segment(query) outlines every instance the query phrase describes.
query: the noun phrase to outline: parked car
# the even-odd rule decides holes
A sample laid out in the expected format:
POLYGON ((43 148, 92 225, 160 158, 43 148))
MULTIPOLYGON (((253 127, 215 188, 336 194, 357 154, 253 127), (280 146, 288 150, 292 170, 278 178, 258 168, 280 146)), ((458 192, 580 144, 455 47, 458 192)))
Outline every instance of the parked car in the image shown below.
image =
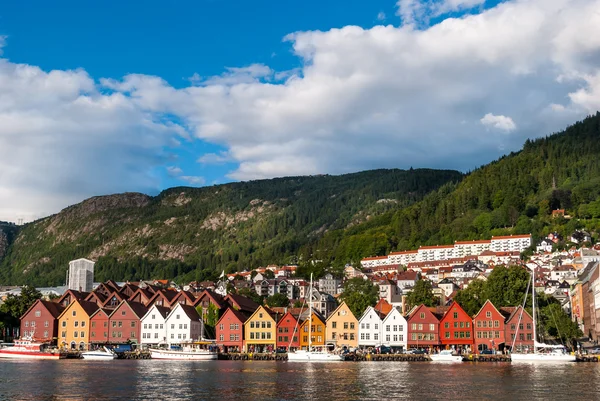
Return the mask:
POLYGON ((494 354, 494 351, 490 349, 488 349, 480 351, 480 354, 494 354))
POLYGON ((595 348, 591 350, 588 352, 591 354, 600 354, 600 348, 595 348))
POLYGON ((407 354, 425 354, 427 353, 423 350, 417 349, 412 349, 408 351, 407 350, 407 354))

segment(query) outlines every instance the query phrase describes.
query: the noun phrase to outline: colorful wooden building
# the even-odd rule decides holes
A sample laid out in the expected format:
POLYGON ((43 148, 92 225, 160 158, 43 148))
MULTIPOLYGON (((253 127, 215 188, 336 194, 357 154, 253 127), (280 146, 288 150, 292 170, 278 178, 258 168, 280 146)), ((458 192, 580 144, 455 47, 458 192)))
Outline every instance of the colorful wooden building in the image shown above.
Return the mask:
POLYGON ((474 343, 475 347, 473 350, 475 354, 488 349, 497 350, 501 347, 504 348, 505 340, 505 320, 507 316, 495 307, 490 300, 487 300, 477 313, 473 318, 474 343))
POLYGON ((338 348, 356 348, 358 345, 358 320, 344 301, 328 316, 326 323, 326 343, 329 347, 338 348))
POLYGON ((309 332, 310 334, 310 345, 313 347, 322 347, 325 345, 326 323, 326 319, 320 313, 313 309, 312 311, 312 315, 309 320, 308 310, 300 316, 301 323, 300 327, 299 344, 301 349, 308 349, 309 345, 309 332))
POLYGON ((529 351, 533 351, 534 338, 533 337, 533 320, 530 314, 519 305, 507 319, 505 325, 505 331, 506 347, 515 351, 524 352, 529 351), (514 349, 513 346, 513 341, 514 343, 514 349))
POLYGON ((243 350, 244 340, 244 324, 249 316, 233 308, 228 307, 217 323, 216 328, 216 334, 217 344, 222 347, 223 352, 240 352, 243 350))
POLYGON ((58 346, 65 347, 72 349, 87 349, 89 342, 89 337, 90 319, 93 314, 99 308, 96 304, 91 302, 75 299, 68 305, 58 318, 59 325, 58 329, 59 333, 58 340, 58 346))
POLYGON ((276 346, 278 350, 293 351, 297 350, 300 346, 299 336, 300 330, 300 325, 298 319, 298 315, 293 313, 292 311, 288 311, 281 317, 277 323, 277 333, 276 346))
POLYGON ((461 352, 467 352, 471 351, 474 343, 473 338, 472 318, 466 313, 458 303, 453 302, 440 321, 440 343, 446 348, 453 348, 461 352))
POLYGON ((408 339, 407 344, 409 349, 415 349, 425 348, 433 350, 440 345, 440 341, 439 332, 440 322, 438 318, 429 307, 422 304, 419 306, 414 308, 409 313, 407 321, 408 329, 408 339))
POLYGON ((61 304, 49 301, 38 299, 24 314, 21 318, 20 332, 22 337, 32 337, 34 340, 49 343, 56 344, 58 336, 58 318, 65 309, 61 304))
POLYGON ((109 342, 116 343, 123 343, 128 342, 140 344, 141 334, 141 318, 146 314, 147 309, 143 304, 131 301, 124 300, 116 307, 109 317, 109 342))
POLYGON ((261 305, 248 319, 244 324, 244 346, 246 351, 251 352, 268 352, 273 351, 276 347, 276 322, 271 313, 268 309, 261 305))

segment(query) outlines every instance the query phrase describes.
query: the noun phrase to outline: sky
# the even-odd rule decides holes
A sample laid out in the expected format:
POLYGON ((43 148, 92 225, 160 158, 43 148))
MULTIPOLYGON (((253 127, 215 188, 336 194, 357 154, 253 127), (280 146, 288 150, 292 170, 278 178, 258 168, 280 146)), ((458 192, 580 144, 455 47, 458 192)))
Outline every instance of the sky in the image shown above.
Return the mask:
POLYGON ((91 196, 133 191, 154 195, 172 186, 205 186, 235 181, 310 174, 340 174, 378 168, 445 168, 469 171, 521 147, 525 140, 554 133, 600 109, 600 0, 352 0, 256 1, 219 0, 171 1, 145 0, 88 2, 74 1, 5 0, 0 5, 0 220, 25 222, 48 215, 91 196))

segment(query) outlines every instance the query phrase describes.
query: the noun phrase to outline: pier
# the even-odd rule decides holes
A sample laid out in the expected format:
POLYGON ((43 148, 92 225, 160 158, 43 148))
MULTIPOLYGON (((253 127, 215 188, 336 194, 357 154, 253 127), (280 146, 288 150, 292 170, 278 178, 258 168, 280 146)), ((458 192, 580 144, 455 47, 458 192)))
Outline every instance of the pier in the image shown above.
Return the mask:
POLYGON ((510 355, 502 354, 468 354, 463 359, 464 362, 511 362, 511 358, 510 355))

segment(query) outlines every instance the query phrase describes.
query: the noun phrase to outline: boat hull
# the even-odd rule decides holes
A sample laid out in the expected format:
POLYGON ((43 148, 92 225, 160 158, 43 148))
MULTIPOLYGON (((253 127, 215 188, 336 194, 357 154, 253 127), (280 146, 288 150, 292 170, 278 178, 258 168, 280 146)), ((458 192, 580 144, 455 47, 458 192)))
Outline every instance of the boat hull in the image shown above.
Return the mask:
POLYGON ((339 362, 345 359, 340 355, 326 353, 300 352, 292 352, 288 354, 288 361, 293 362, 339 362))
POLYGON ((113 360, 117 358, 117 355, 108 353, 89 352, 85 352, 81 354, 83 359, 88 360, 113 360))
POLYGON ((5 359, 18 359, 33 360, 31 359, 40 360, 54 360, 63 359, 67 356, 59 353, 54 354, 52 353, 34 352, 18 351, 0 350, 0 358, 5 359))
POLYGON ((216 352, 205 352, 183 351, 172 351, 164 350, 150 349, 151 359, 172 360, 201 360, 199 361, 208 360, 216 360, 218 355, 216 352))
POLYGON ((462 356, 448 355, 439 355, 433 354, 435 355, 430 355, 431 360, 434 362, 451 362, 455 363, 464 361, 462 356))
POLYGON ((511 354, 511 362, 520 362, 541 363, 546 362, 555 363, 559 363, 576 362, 576 356, 568 354, 545 354, 541 353, 523 354, 518 354, 514 353, 516 354, 511 354))

